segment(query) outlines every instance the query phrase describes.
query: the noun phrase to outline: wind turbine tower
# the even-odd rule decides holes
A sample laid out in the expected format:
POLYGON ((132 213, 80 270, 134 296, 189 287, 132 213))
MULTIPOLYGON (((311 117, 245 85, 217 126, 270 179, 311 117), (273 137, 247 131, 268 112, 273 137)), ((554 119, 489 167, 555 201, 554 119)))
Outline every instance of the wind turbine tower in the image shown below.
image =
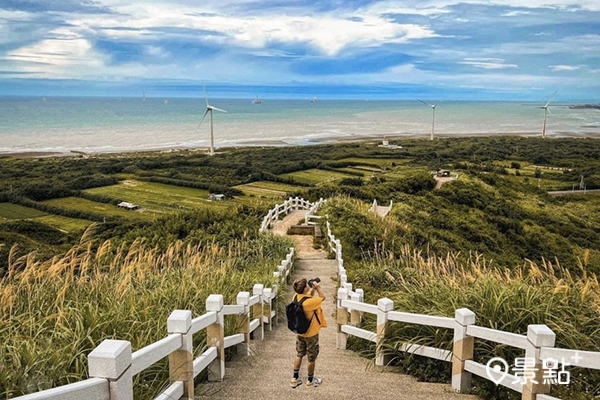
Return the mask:
POLYGON ((203 83, 203 88, 206 105, 206 110, 202 118, 198 127, 199 128, 207 114, 210 114, 210 145, 209 154, 214 156, 214 145, 213 122, 213 110, 221 112, 227 113, 227 111, 215 107, 209 104, 205 88, 203 83))
POLYGON ((434 135, 435 117, 435 111, 436 107, 439 103, 433 105, 419 99, 417 100, 424 104, 431 107, 432 109, 432 127, 430 140, 434 140, 434 135))
POLYGON ((542 138, 545 138, 546 136, 546 128, 547 116, 549 112, 548 108, 551 102, 554 98, 557 92, 555 92, 548 102, 543 106, 540 108, 543 108, 545 112, 544 115, 544 121, 543 125, 542 138))

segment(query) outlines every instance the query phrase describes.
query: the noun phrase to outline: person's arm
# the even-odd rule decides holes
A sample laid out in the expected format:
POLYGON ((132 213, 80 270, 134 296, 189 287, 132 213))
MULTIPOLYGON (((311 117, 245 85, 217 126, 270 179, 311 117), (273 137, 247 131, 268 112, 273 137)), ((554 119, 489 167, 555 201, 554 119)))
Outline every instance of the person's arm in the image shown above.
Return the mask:
POLYGON ((321 299, 325 301, 326 297, 323 292, 320 286, 320 283, 316 282, 314 282, 313 285, 312 290, 313 288, 313 297, 314 295, 315 290, 316 292, 321 299))

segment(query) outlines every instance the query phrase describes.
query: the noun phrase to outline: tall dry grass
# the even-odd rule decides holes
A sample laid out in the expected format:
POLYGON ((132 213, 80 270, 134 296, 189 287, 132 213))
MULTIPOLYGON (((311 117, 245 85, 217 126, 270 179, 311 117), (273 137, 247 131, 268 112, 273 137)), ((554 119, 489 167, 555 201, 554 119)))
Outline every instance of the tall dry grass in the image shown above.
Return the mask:
MULTIPOLYGON (((251 289, 255 283, 274 284, 272 272, 280 260, 284 258, 291 244, 288 240, 270 235, 236 241, 223 248, 214 243, 195 246, 175 242, 164 251, 148 246, 140 239, 128 246, 108 241, 94 246, 90 235, 84 236, 80 244, 67 252, 64 256, 45 261, 37 260, 33 253, 18 258, 12 248, 8 272, 0 281, 0 396, 8 398, 81 380, 87 375, 87 354, 105 339, 130 340, 134 351, 166 336, 166 320, 174 309, 189 309, 195 317, 205 312, 205 299, 212 293, 223 294, 226 304, 234 304, 237 292, 251 289)), ((137 376, 135 398, 152 398, 168 380, 168 368, 163 363, 137 376)), ((204 338, 200 332, 195 338, 197 353, 202 350, 204 338)))
MULTIPOLYGON (((548 261, 538 264, 528 260, 514 269, 501 268, 477 254, 471 254, 466 263, 457 253, 441 257, 405 246, 398 255, 375 250, 361 262, 356 262, 348 267, 349 279, 357 287, 366 288, 366 301, 376 303, 378 298, 387 297, 394 301, 395 309, 406 312, 453 317, 456 309, 466 307, 476 313, 476 325, 519 334, 526 334, 529 324, 547 324, 556 334, 556 347, 600 352, 600 289, 597 276, 587 273, 583 263, 579 265, 582 274, 575 276, 559 264, 548 261)), ((452 334, 449 330, 394 323, 386 349, 407 371, 427 380, 448 380, 449 371, 439 369, 440 364, 408 357, 397 349, 406 342, 452 350, 452 334)), ((556 387, 555 391, 564 399, 591 399, 600 390, 599 373, 574 369, 570 387, 556 387)), ((513 362, 515 357, 523 357, 522 351, 507 346, 480 340, 476 340, 475 359, 484 364, 497 355, 513 362)), ((510 398, 510 393, 490 387, 479 393, 489 398, 510 398)), ((367 321, 367 327, 374 329, 374 321, 367 321)))
MULTIPOLYGON (((556 347, 600 352, 600 290, 598 277, 586 269, 590 252, 583 250, 577 265, 562 266, 558 261, 543 260, 539 264, 525 259, 522 264, 508 268, 475 253, 462 255, 458 252, 448 252, 442 255, 435 254, 426 247, 419 249, 406 245, 398 246, 394 236, 409 231, 392 213, 383 220, 367 211, 369 205, 348 197, 339 197, 328 202, 325 208, 331 222, 334 235, 343 241, 348 279, 355 287, 364 289, 367 303, 375 304, 379 298, 387 297, 393 300, 396 310, 413 313, 453 317, 456 309, 466 307, 476 313, 476 325, 519 334, 526 334, 529 324, 547 324, 556 334, 556 347), (356 243, 368 244, 359 252, 346 252, 356 243), (371 243, 366 242, 361 234, 373 238, 371 243), (336 223, 338 217, 348 224, 336 223)), ((452 350, 452 334, 448 329, 431 328, 407 324, 393 323, 386 349, 406 371, 428 381, 449 381, 450 375, 449 364, 408 356, 397 349, 406 342, 452 350)), ((561 399, 590 399, 600 394, 600 373, 575 368, 570 386, 552 388, 561 399)), ((524 355, 520 350, 486 341, 476 340, 475 359, 484 363, 497 356, 510 360, 524 355)), ((485 388, 480 394, 489 399, 506 399, 511 396, 510 392, 480 383, 485 388)), ((356 350, 372 355, 373 347, 361 341, 354 341, 353 345, 356 350)), ((374 332, 376 323, 373 318, 367 318, 364 326, 374 332)))

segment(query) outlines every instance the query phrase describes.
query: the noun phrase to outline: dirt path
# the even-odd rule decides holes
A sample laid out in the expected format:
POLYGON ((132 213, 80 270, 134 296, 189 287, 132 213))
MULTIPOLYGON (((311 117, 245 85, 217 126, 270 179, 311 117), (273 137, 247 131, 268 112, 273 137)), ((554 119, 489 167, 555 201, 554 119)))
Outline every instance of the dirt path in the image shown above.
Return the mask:
MULTIPOLYGON (((252 341, 251 347, 252 355, 247 357, 236 356, 233 360, 227 362, 225 377, 222 382, 204 383, 197 387, 195 399, 303 399, 316 397, 322 400, 355 399, 404 400, 438 400, 442 399, 475 400, 475 396, 455 394, 449 385, 417 382, 415 378, 406 375, 390 372, 383 373, 374 367, 372 360, 363 358, 349 350, 340 350, 336 348, 336 327, 337 261, 328 259, 326 251, 313 249, 312 236, 292 235, 296 250, 296 257, 292 279, 299 277, 320 277, 322 287, 326 297, 323 307, 327 319, 328 327, 320 331, 320 352, 316 367, 316 375, 323 379, 323 384, 317 388, 301 386, 293 389, 288 385, 292 375, 292 365, 295 354, 295 335, 287 329, 284 320, 272 330, 265 332, 265 341, 252 341)), ((297 211, 288 215, 285 219, 274 224, 272 231, 276 234, 285 235, 289 227, 304 218, 304 211, 297 211)), ((291 299, 292 293, 289 287, 285 289, 288 303, 291 299)), ((306 379, 306 361, 301 368, 301 376, 306 379)))

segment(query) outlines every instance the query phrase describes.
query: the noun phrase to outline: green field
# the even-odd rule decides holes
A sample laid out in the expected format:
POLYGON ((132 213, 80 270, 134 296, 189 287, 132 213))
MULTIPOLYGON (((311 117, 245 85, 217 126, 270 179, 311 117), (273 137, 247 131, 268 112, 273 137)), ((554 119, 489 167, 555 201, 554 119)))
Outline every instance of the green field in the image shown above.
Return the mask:
POLYGON ((280 176, 284 178, 292 178, 296 181, 303 183, 313 184, 317 184, 325 182, 338 180, 350 177, 353 177, 353 175, 345 174, 340 172, 336 172, 325 170, 314 169, 310 169, 281 175, 280 176))
POLYGON ((59 207, 64 209, 96 214, 100 216, 117 216, 130 219, 143 219, 147 220, 152 219, 157 215, 155 212, 147 212, 143 210, 131 211, 119 208, 117 206, 110 204, 100 203, 77 197, 66 197, 64 198, 55 199, 44 201, 43 203, 59 207))
POLYGON ((206 207, 215 203, 208 200, 209 193, 207 190, 183 187, 159 183, 138 181, 134 180, 127 180, 115 185, 85 190, 87 193, 103 195, 120 201, 124 201, 140 205, 143 210, 147 212, 160 213, 188 210, 206 207))
POLYGON ((389 167, 393 164, 399 165, 408 163, 413 160, 409 158, 396 159, 390 158, 363 158, 353 157, 351 158, 344 158, 337 161, 344 162, 355 162, 363 165, 366 164, 376 165, 380 167, 380 168, 389 167))
POLYGON ((298 187, 281 183, 266 181, 258 181, 247 184, 235 186, 235 188, 242 190, 247 196, 263 197, 277 199, 281 199, 287 196, 287 194, 297 191, 298 187))
POLYGON ((47 215, 35 219, 46 224, 56 228, 70 233, 83 231, 94 222, 88 220, 72 218, 56 215, 47 215))
POLYGON ((20 219, 35 218, 47 215, 47 213, 31 208, 15 204, 9 203, 0 203, 0 219, 20 219))

